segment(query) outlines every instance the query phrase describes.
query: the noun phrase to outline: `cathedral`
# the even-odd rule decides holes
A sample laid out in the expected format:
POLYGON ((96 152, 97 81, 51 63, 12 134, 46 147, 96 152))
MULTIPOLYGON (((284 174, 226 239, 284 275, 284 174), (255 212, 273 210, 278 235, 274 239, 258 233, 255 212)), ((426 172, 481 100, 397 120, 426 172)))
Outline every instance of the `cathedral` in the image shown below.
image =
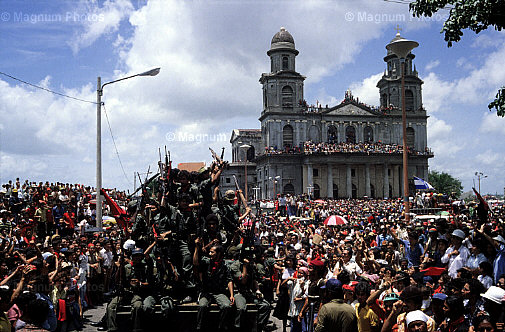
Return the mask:
MULTIPOLYGON (((268 54, 270 58, 270 72, 262 74, 259 81, 263 90, 262 110, 259 118, 261 129, 233 129, 230 141, 232 145, 232 159, 229 169, 222 174, 221 183, 224 189, 234 189, 232 174, 236 174, 241 188, 247 187, 248 198, 268 199, 278 194, 307 194, 314 198, 358 198, 363 197, 386 198, 403 197, 402 158, 401 66, 399 57, 388 51, 384 58, 386 68, 382 77, 377 83, 380 105, 372 106, 363 103, 348 90, 343 100, 336 106, 308 105, 304 98, 304 76, 296 71, 296 58, 299 52, 295 47, 294 38, 284 27, 273 36, 268 54)), ((427 115, 422 103, 422 82, 413 63, 415 55, 411 53, 405 58, 405 99, 407 119, 408 172, 410 192, 414 192, 413 176, 428 179, 428 159, 434 156, 427 146, 427 115)), ((402 38, 398 32, 392 42, 402 38)))

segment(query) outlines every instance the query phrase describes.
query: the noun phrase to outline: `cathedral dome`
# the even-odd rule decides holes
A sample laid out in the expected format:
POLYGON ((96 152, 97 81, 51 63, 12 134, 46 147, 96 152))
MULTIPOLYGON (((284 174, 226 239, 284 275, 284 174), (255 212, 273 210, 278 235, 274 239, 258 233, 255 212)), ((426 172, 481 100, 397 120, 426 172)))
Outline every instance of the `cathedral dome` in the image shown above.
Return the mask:
POLYGON ((283 27, 281 27, 279 32, 276 33, 273 37, 271 43, 272 45, 283 42, 292 43, 294 47, 294 40, 291 34, 283 27))
POLYGON ((283 27, 281 27, 279 32, 276 33, 273 37, 271 43, 271 50, 282 49, 288 49, 295 50, 295 45, 294 40, 291 34, 283 27))

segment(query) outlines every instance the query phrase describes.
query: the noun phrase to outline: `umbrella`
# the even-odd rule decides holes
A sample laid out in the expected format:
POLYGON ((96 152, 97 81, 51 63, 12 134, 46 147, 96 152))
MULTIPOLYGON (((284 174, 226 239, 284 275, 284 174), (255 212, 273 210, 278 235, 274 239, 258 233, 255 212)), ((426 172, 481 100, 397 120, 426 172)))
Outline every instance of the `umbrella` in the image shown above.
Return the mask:
POLYGON ((342 225, 347 224, 347 220, 344 217, 340 216, 333 215, 328 217, 327 217, 324 222, 324 224, 329 226, 342 225))
POLYGON ((315 200, 314 203, 323 204, 327 203, 323 200, 321 199, 317 199, 319 200, 315 200))

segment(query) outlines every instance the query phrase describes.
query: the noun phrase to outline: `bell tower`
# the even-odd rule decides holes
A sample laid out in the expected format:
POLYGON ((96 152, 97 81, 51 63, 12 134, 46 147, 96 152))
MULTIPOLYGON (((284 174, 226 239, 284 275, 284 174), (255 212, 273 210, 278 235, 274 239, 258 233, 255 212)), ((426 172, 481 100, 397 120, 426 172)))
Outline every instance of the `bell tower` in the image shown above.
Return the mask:
POLYGON ((262 115, 269 113, 283 113, 300 112, 302 108, 303 96, 303 82, 305 77, 296 72, 295 60, 299 52, 295 48, 294 40, 291 34, 282 26, 279 31, 274 35, 271 42, 271 48, 266 52, 270 59, 270 73, 263 73, 259 81, 263 86, 263 108, 262 115))
MULTIPOLYGON (((381 108, 386 108, 391 107, 401 109, 401 69, 402 71, 400 60, 395 54, 388 50, 384 60, 387 66, 382 77, 377 84, 380 91, 380 104, 381 108)), ((421 113, 425 112, 423 108, 422 99, 422 91, 421 86, 424 82, 419 78, 415 65, 413 65, 414 54, 409 53, 405 60, 405 91, 406 113, 421 113)), ((395 37, 390 43, 391 43, 403 38, 398 31, 395 37)))

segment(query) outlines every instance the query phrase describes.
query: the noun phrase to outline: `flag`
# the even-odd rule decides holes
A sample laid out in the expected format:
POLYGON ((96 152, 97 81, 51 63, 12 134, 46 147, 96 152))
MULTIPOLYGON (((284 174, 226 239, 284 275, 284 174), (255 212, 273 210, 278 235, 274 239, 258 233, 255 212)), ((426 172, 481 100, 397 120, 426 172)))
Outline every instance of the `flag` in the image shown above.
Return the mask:
POLYGON ((103 188, 102 187, 101 192, 101 193, 104 197, 106 202, 109 206, 111 210, 111 214, 116 217, 119 224, 125 231, 126 229, 126 223, 128 220, 127 213, 107 194, 103 188))
POLYGON ((434 187, 429 184, 429 183, 422 179, 414 176, 414 182, 416 190, 434 190, 434 187))

